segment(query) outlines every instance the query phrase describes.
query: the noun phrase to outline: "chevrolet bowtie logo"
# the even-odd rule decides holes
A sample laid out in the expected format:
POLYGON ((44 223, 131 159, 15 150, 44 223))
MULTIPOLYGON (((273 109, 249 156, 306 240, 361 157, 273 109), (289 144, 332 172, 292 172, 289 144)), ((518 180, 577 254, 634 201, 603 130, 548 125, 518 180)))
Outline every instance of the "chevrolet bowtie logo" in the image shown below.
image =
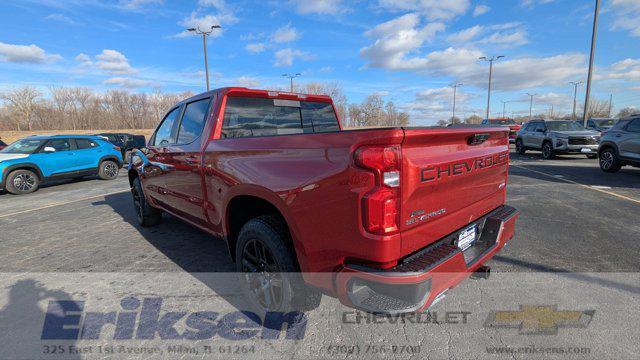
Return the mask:
POLYGON ((586 328, 595 314, 595 310, 577 311, 558 311, 556 306, 542 306, 520 305, 520 311, 492 311, 484 325, 490 327, 518 328, 520 334, 532 334, 553 335, 557 334, 559 327, 586 328))

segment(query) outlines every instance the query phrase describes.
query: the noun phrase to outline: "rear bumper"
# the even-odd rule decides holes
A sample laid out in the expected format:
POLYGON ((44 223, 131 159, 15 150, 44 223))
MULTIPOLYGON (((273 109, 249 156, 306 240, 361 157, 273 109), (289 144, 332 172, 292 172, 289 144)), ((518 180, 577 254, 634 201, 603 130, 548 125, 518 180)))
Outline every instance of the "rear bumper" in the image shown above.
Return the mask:
POLYGON ((338 297, 343 304, 369 312, 380 313, 404 313, 424 310, 441 299, 446 291, 455 286, 470 275, 504 246, 514 235, 515 222, 519 213, 515 208, 508 206, 501 206, 485 216, 429 246, 405 258, 395 267, 383 270, 352 264, 345 265, 336 277, 336 288, 338 297), (479 228, 479 236, 474 244, 463 252, 454 243, 459 233, 475 223, 479 228))

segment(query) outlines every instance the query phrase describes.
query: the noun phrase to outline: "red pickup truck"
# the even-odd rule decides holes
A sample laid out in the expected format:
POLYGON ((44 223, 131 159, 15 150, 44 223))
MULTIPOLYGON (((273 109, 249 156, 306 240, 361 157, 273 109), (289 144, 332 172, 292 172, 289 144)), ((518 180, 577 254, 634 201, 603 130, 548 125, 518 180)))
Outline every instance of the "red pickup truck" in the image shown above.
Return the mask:
POLYGON ((128 172, 138 220, 143 227, 160 223, 162 212, 167 212, 225 241, 238 272, 255 275, 245 277, 254 304, 264 311, 289 309, 296 304, 318 304, 322 293, 337 297, 343 304, 372 312, 398 313, 422 310, 443 297, 444 292, 475 272, 489 272, 484 264, 513 237, 518 210, 505 205, 509 155, 508 128, 485 126, 343 130, 330 97, 248 89, 235 87, 218 89, 195 96, 174 106, 161 122, 145 149, 135 151, 128 172))

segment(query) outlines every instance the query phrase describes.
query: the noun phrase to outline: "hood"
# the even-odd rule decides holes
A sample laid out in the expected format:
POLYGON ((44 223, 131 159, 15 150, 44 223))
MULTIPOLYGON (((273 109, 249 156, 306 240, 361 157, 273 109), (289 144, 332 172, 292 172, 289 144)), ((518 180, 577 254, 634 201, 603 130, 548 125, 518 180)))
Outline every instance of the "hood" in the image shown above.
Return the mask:
POLYGON ((586 130, 581 130, 577 131, 552 131, 552 133, 557 135, 572 136, 598 136, 601 134, 600 133, 596 131, 586 130))
POLYGON ((30 155, 26 154, 10 153, 9 153, 0 153, 0 162, 10 160, 26 158, 30 155))

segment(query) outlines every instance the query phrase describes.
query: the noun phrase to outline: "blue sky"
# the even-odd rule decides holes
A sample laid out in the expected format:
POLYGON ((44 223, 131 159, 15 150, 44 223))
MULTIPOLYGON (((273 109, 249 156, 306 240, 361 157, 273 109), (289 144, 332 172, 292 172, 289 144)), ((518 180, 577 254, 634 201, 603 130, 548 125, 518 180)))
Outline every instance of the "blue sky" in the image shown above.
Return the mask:
MULTIPOLYGON (((209 58, 213 87, 237 85, 262 88, 286 87, 287 82, 282 73, 303 73, 298 81, 340 82, 350 102, 361 102, 368 94, 379 93, 410 113, 413 125, 430 124, 451 114, 452 83, 464 83, 459 89, 457 114, 462 116, 485 113, 488 64, 476 59, 481 56, 504 55, 494 66, 494 90, 492 94, 492 116, 502 115, 502 101, 507 101, 507 115, 528 114, 527 92, 539 94, 534 98, 534 112, 548 111, 551 106, 562 114, 571 112, 573 88, 568 82, 586 79, 594 1, 548 0, 477 1, 473 0, 302 0, 262 1, 200 0, 188 1, 156 0, 65 0, 23 0, 0 3, 0 90, 22 85, 36 86, 46 93, 49 86, 87 86, 97 90, 122 89, 133 91, 204 91, 202 39, 184 31, 188 26, 220 24, 224 28, 209 38, 209 58)), ((614 111, 626 106, 640 107, 640 7, 639 0, 603 0, 596 58, 596 74, 592 90, 596 98, 607 99, 613 94, 614 111)), ((584 99, 584 85, 579 90, 579 99, 584 99)))

